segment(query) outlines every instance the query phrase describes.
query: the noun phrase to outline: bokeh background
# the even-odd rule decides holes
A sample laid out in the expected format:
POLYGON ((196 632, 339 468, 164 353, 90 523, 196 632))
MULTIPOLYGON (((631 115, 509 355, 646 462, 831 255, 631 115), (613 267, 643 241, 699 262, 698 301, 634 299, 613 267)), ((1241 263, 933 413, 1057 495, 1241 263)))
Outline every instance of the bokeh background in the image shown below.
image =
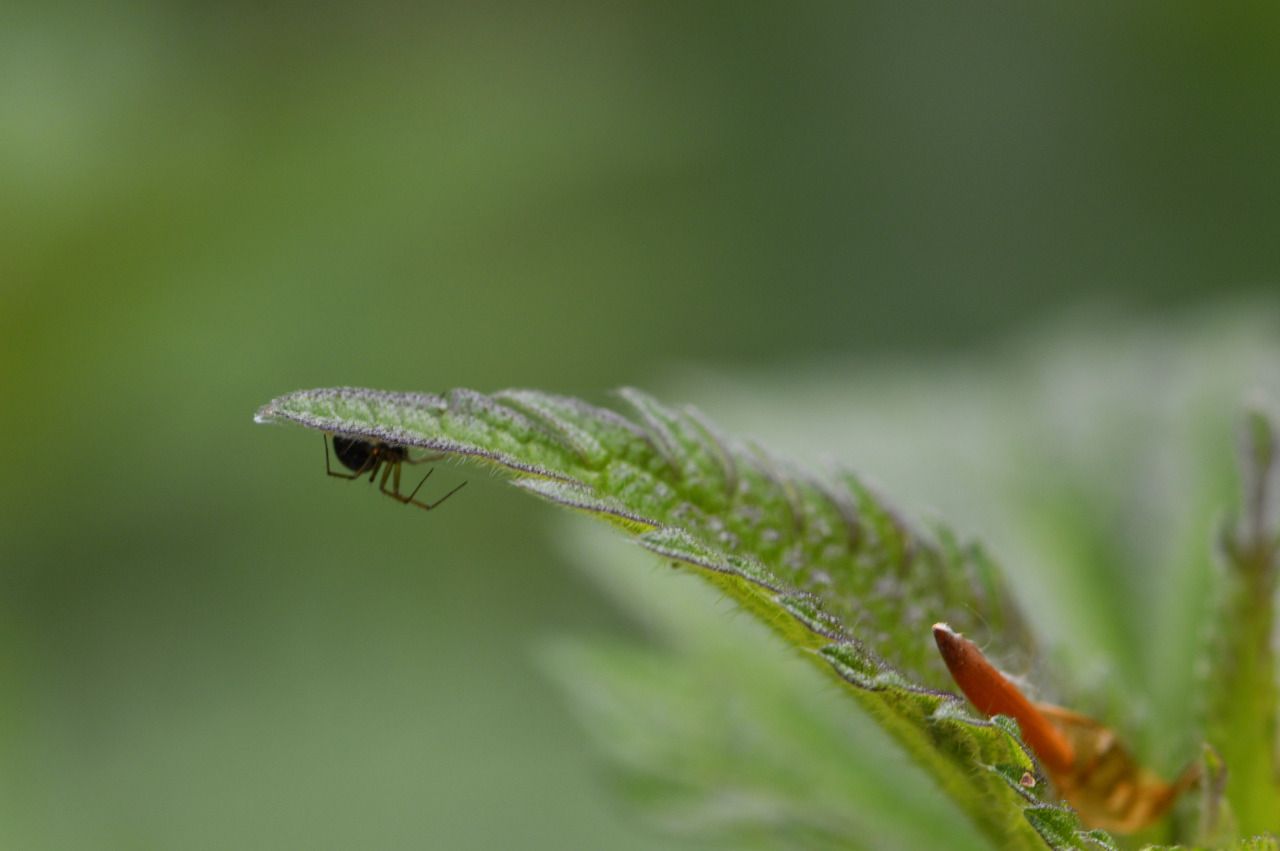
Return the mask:
POLYGON ((650 848, 657 842, 612 802, 583 739, 530 649, 562 631, 632 632, 636 624, 570 566, 554 543, 548 512, 473 470, 443 466, 437 488, 468 477, 472 484, 437 514, 405 512, 363 486, 326 479, 315 435, 252 426, 256 406, 289 389, 340 384, 423 390, 533 386, 600 400, 622 383, 698 395, 688 370, 797 370, 835 358, 870 373, 905 353, 947 359, 1020 335, 1063 313, 1101 303, 1144 318, 1201 309, 1229 296, 1273 293, 1280 278, 1280 9, 1270 4, 1119 4, 915 8, 907 4, 470 3, 466 4, 50 4, 15 0, 0 15, 0 436, 7 451, 0 483, 0 841, 5 848, 650 848))

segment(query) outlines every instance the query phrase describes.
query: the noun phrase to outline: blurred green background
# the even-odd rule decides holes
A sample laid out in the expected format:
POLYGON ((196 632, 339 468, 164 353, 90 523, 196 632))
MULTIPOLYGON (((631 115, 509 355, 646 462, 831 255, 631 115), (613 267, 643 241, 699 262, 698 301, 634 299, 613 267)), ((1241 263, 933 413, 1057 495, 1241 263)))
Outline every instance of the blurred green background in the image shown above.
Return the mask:
POLYGON ((17 0, 0 14, 0 429, 7 452, 0 488, 0 778, 0 845, 7 848, 649 848, 656 842, 614 807, 560 698, 539 673, 529 648, 563 631, 635 629, 554 548, 546 512, 475 471, 444 465, 431 484, 472 483, 446 509, 428 516, 399 509, 364 486, 326 479, 315 435, 252 426, 253 409, 285 390, 339 384, 422 390, 529 385, 604 401, 607 389, 630 382, 660 393, 687 364, 740 371, 841 358, 869 371, 902 352, 949 357, 1034 328, 1043 319, 1100 299, 1142 316, 1208 304, 1227 294, 1271 292, 1280 278, 1280 8, 1268 3, 919 9, 897 4, 316 4, 308 8, 238 4, 54 5, 17 0))

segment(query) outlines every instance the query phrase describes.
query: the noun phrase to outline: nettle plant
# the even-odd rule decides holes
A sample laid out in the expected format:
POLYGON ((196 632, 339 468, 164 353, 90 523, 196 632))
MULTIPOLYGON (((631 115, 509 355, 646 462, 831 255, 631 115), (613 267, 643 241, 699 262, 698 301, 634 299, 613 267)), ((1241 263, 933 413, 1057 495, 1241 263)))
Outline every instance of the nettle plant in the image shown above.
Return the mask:
MULTIPOLYGON (((1280 848, 1274 601, 1279 546, 1271 496, 1278 451, 1276 426, 1263 404, 1217 414, 1236 423, 1240 449, 1217 448, 1228 461, 1201 465, 1213 473, 1150 484, 1153 501, 1214 478, 1185 503, 1205 517, 1190 526, 1216 532, 1190 545, 1182 528, 1168 537, 1189 548, 1165 582, 1155 570, 1122 573, 1115 565, 1154 511, 1117 518, 1102 511, 1115 494, 1097 496, 1056 464, 1024 465, 1024 497, 1009 522, 1042 527, 1028 539, 1054 540, 1060 563, 1078 560, 1088 594, 1059 593, 1048 602, 1088 611, 1032 620, 987 552, 940 522, 911 522, 857 474, 836 468, 813 473, 722 431, 692 407, 671 408, 632 388, 618 392, 626 414, 533 390, 431 394, 335 388, 292 392, 260 408, 258 422, 290 422, 321 432, 340 464, 331 474, 374 480, 397 501, 430 509, 440 504, 401 482, 403 464, 451 456, 502 469, 518 489, 602 521, 660 560, 699 577, 774 635, 764 642, 687 584, 632 569, 626 556, 590 540, 592 568, 669 643, 666 649, 566 641, 547 654, 631 796, 656 811, 667 828, 733 847, 854 848, 907 847, 1094 849, 1185 843, 1214 848, 1280 848), (918 769, 844 721, 859 710, 881 728, 918 769), (1163 597, 1166 630, 1145 630, 1134 600, 1163 597), (1036 651, 1042 623, 1077 626, 1055 649, 1036 651), (771 654, 779 640, 813 663, 829 683, 771 654), (1173 652, 1162 679, 1137 672, 1173 652), (1073 645, 1097 649, 1105 664, 1082 663, 1073 645), (897 782, 920 768, 933 784, 897 782), (1089 528, 1100 512, 1116 521, 1111 529, 1089 528)), ((1060 398, 1070 378, 1054 368, 1030 377, 1043 399, 1060 398)), ((1143 446, 1163 445, 1145 421, 1127 431, 1143 446)), ((1017 440, 997 438, 1004 461, 1018 467, 1017 440)), ((1175 371, 1179 356, 1155 351, 1156 373, 1175 371)), ((1103 464, 1121 474, 1131 445, 1103 464)), ((1190 406, 1190 395, 1165 395, 1190 406)))

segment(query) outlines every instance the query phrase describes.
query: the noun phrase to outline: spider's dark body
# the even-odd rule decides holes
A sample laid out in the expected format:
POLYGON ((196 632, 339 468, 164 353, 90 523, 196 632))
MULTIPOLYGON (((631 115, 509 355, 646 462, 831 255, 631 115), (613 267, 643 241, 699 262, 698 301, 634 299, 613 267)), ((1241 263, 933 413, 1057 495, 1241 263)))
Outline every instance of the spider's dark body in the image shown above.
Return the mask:
POLYGON ((332 439, 335 455, 342 465, 359 475, 367 471, 375 473, 380 463, 397 464, 408 460, 408 451, 403 447, 379 442, 375 443, 357 438, 334 435, 332 439))
POLYGON ((333 472, 329 460, 329 440, 325 439, 326 473, 330 476, 352 480, 369 473, 369 481, 373 483, 381 469, 379 488, 382 493, 406 505, 410 504, 429 510, 437 506, 462 487, 465 483, 460 484, 441 498, 429 504, 415 500, 416 494, 433 470, 429 470, 415 489, 407 496, 402 494, 400 489, 401 469, 404 463, 415 464, 436 460, 441 456, 433 456, 416 459, 411 458, 407 447, 371 440, 333 434, 332 439, 334 453, 342 465, 352 473, 333 472))

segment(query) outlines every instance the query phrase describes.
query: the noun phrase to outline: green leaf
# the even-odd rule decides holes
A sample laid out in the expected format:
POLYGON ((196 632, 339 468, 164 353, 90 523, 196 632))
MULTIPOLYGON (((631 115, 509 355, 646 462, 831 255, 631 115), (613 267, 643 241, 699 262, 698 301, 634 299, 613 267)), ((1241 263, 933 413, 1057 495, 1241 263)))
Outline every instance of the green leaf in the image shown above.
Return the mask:
POLYGON ((833 470, 820 477, 800 471, 755 446, 722 436, 694 411, 669 408, 633 389, 620 393, 634 412, 633 420, 577 400, 522 390, 488 395, 458 389, 443 396, 338 388, 296 392, 272 401, 257 413, 258 422, 287 421, 322 431, 466 457, 512 471, 518 486, 550 501, 599 517, 632 533, 644 548, 705 578, 814 661, 907 749, 982 830, 1005 848, 1092 848, 1100 838, 1081 831, 1075 815, 1044 800, 1046 785, 1012 723, 975 718, 955 695, 943 690, 948 681, 929 639, 929 625, 943 619, 989 646, 1029 647, 1030 639, 1007 592, 982 552, 940 529, 914 529, 854 475, 833 470))
POLYGON ((611 771, 606 776, 650 826, 705 847, 730 849, 763 848, 946 848, 950 851, 980 851, 991 846, 967 819, 864 713, 850 711, 843 693, 829 687, 821 672, 788 649, 756 619, 725 617, 721 594, 685 571, 654 570, 647 552, 612 539, 604 529, 564 522, 556 537, 571 561, 645 629, 645 641, 624 642, 615 637, 561 638, 540 654, 611 771))
POLYGON ((1272 513, 1274 493, 1276 428, 1263 410, 1248 411, 1243 428, 1242 457, 1245 500, 1238 528, 1228 533, 1224 548, 1226 552, 1225 600, 1216 626, 1214 662, 1209 674, 1210 702, 1208 724, 1209 740, 1219 749, 1230 776, 1225 793, 1240 829, 1245 832, 1280 831, 1280 754, 1277 750, 1278 689, 1275 644, 1275 603, 1280 555, 1272 513))

